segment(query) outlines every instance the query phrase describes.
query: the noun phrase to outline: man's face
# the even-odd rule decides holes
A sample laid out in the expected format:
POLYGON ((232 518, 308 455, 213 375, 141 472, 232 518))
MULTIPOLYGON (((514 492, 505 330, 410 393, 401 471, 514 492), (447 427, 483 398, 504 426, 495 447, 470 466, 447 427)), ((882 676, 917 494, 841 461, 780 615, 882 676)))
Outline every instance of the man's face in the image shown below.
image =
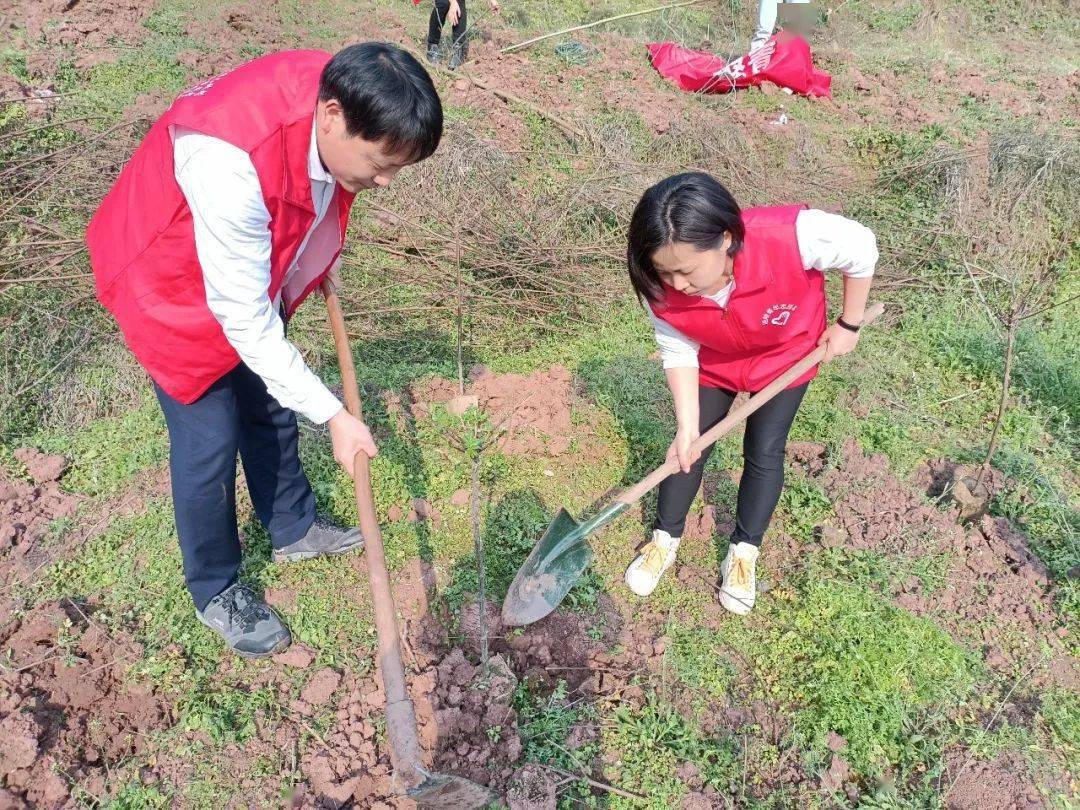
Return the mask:
POLYGON ((362 190, 388 186, 400 170, 411 162, 406 157, 387 153, 380 142, 369 141, 348 134, 343 111, 339 103, 332 99, 318 102, 316 113, 316 133, 318 152, 325 167, 340 185, 350 192, 356 193, 362 190))

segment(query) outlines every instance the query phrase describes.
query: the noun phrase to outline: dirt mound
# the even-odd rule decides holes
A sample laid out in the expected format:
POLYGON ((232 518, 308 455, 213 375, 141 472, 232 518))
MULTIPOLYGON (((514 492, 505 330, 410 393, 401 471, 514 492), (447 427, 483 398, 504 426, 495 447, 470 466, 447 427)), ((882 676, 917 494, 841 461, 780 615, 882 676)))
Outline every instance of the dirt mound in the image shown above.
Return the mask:
MULTIPOLYGON (((518 681, 502 658, 493 656, 487 675, 466 659, 461 648, 454 648, 441 657, 433 660, 408 680, 427 766, 441 772, 455 773, 501 792, 514 772, 514 764, 523 752, 516 715, 510 704, 518 681)), ((374 801, 388 801, 392 793, 389 751, 378 729, 382 721, 385 698, 379 678, 364 681, 350 680, 336 714, 338 722, 331 737, 309 749, 300 766, 308 782, 309 799, 320 807, 371 806, 374 801)))
MULTIPOLYGON (((820 478, 832 501, 838 525, 822 530, 823 543, 917 559, 939 554, 949 562, 943 587, 929 592, 923 580, 913 577, 902 583, 894 596, 898 604, 916 615, 931 615, 939 625, 966 642, 980 647, 989 666, 1007 673, 1015 664, 1036 665, 1044 655, 1038 646, 1045 641, 1051 648, 1050 664, 1034 677, 1035 682, 1048 677, 1064 687, 1077 682, 1076 670, 1057 632, 1052 589, 1044 564, 1028 549, 1025 536, 1002 518, 984 517, 975 529, 958 524, 956 507, 941 509, 929 504, 918 489, 893 477, 884 456, 863 454, 854 440, 848 440, 838 464, 820 478)), ((932 471, 918 477, 923 484, 934 476, 932 471)))
MULTIPOLYGON (((919 489, 924 490, 929 497, 937 499, 944 494, 955 478, 962 476, 972 477, 978 472, 977 467, 966 465, 945 457, 937 457, 921 464, 915 473, 914 482, 919 489)), ((1005 474, 991 466, 982 481, 991 497, 1005 491, 1011 484, 1005 474)))
MULTIPOLYGON (((405 660, 426 765, 440 772, 459 775, 486 786, 513 801, 544 801, 540 781, 519 767, 523 746, 512 701, 519 679, 528 680, 532 689, 553 689, 560 679, 567 681, 573 695, 612 694, 625 688, 638 667, 615 663, 601 652, 615 640, 619 623, 608 604, 599 618, 558 612, 510 637, 499 619, 498 606, 486 604, 492 655, 487 673, 476 664, 479 632, 475 602, 462 610, 460 644, 450 644, 438 621, 425 611, 431 571, 416 562, 400 571, 394 589, 406 621, 405 660), (587 629, 604 625, 606 638, 593 640, 587 629), (614 670, 626 673, 617 685, 612 675, 614 670)), ((364 677, 349 674, 339 681, 336 723, 330 735, 309 747, 300 765, 306 781, 303 799, 308 807, 369 807, 381 802, 403 807, 413 805, 392 798, 389 752, 381 729, 385 696, 378 673, 364 677)), ((581 728, 576 735, 584 741, 597 729, 581 728)), ((543 804, 510 804, 524 808, 554 806, 543 804)), ((321 674, 316 674, 304 689, 306 693, 321 674)), ((307 701, 297 707, 308 713, 307 701)))
POLYGON ((42 541, 48 534, 52 520, 73 515, 79 499, 61 491, 57 481, 67 467, 64 457, 44 455, 30 448, 21 448, 13 454, 26 465, 29 474, 35 483, 29 483, 10 478, 0 472, 0 572, 0 584, 4 584, 37 566, 42 541))
POLYGON ((945 806, 950 810, 994 810, 998 808, 1009 808, 1013 810, 1040 810, 1046 806, 1037 788, 1027 775, 1027 764, 1019 753, 1012 751, 1003 752, 988 762, 979 761, 966 752, 955 751, 946 756, 946 767, 952 785, 944 792, 945 806))
POLYGON ((351 678, 346 681, 344 697, 339 704, 336 715, 337 723, 331 735, 310 746, 301 762, 301 770, 307 780, 307 806, 336 808, 349 805, 368 806, 391 795, 389 752, 377 734, 376 723, 382 718, 384 695, 374 682, 351 678))
POLYGON ((21 0, 13 3, 8 0, 0 0, 0 18, 24 27, 33 50, 27 57, 27 66, 32 74, 49 78, 55 75, 61 57, 68 51, 73 52, 76 68, 85 69, 115 56, 115 43, 137 44, 148 34, 143 22, 152 9, 151 4, 135 0, 21 0))
POLYGON ((128 664, 142 655, 141 647, 126 638, 112 637, 89 617, 88 610, 66 600, 44 604, 7 627, 1 648, 10 658, 11 667, 0 672, 0 757, 0 777, 8 790, 31 806, 56 807, 70 799, 68 785, 77 784, 92 795, 105 795, 110 772, 122 761, 143 751, 148 733, 168 725, 168 716, 164 704, 157 696, 124 680, 128 664))
MULTIPOLYGON (((556 611, 538 622, 521 628, 506 627, 502 623, 499 608, 490 602, 486 605, 490 649, 506 658, 525 681, 543 691, 553 689, 560 680, 565 681, 570 691, 597 692, 595 684, 589 685, 594 678, 597 659, 604 655, 603 651, 617 639, 623 624, 609 599, 603 596, 596 615, 556 611)), ((472 654, 479 652, 479 625, 476 602, 472 602, 461 608, 460 629, 464 637, 463 647, 472 654)))
POLYGON ((26 466, 28 474, 35 483, 40 484, 58 481, 67 469, 69 463, 63 456, 56 454, 45 454, 33 447, 20 447, 13 452, 14 457, 26 466))
POLYGON ((223 73, 251 59, 252 52, 271 53, 291 46, 283 44, 283 26, 272 4, 249 1, 231 4, 212 13, 200 15, 189 32, 195 42, 215 43, 212 49, 186 51, 179 56, 179 62, 197 78, 205 78, 223 73))
MULTIPOLYGON (((502 434, 499 444, 501 451, 512 455, 534 456, 539 455, 558 456, 569 448, 574 427, 571 418, 571 409, 574 397, 573 379, 570 370, 556 364, 546 371, 537 371, 527 375, 513 373, 496 375, 481 365, 470 371, 466 394, 477 397, 480 408, 486 412, 493 426, 498 426, 502 434)), ((414 404, 413 411, 416 416, 429 416, 433 404, 445 405, 459 395, 457 384, 447 379, 435 377, 414 383, 411 392, 414 404)))

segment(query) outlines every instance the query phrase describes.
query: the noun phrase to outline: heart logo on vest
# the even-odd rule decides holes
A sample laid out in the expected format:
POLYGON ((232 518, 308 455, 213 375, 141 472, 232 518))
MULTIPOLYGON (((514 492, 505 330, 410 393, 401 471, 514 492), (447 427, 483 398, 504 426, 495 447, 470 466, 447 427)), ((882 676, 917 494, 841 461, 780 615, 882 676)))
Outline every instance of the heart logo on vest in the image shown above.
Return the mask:
POLYGON ((762 326, 773 325, 782 327, 786 325, 789 321, 793 311, 797 309, 797 304, 776 304, 766 309, 762 316, 761 323, 762 326))

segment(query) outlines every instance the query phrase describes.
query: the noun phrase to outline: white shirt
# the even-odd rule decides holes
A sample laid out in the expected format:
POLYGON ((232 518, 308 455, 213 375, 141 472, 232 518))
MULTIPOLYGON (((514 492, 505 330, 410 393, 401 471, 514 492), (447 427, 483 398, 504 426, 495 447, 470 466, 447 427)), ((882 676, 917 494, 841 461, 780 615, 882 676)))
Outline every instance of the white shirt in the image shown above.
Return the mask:
MULTIPOLYGON (((175 126, 173 130, 175 176, 192 212, 196 250, 203 273, 208 307, 242 361, 264 381, 270 394, 283 406, 298 411, 313 422, 322 424, 341 410, 342 404, 307 366, 296 347, 286 339, 279 309, 281 294, 272 301, 269 297, 271 247, 270 216, 265 206, 258 176, 248 154, 234 145, 196 131, 175 126)), ((340 224, 337 215, 326 216, 334 196, 335 180, 323 167, 318 153, 313 124, 308 170, 316 216, 281 284, 285 302, 292 300, 329 264, 340 243, 340 224)))
MULTIPOLYGON (((858 222, 841 216, 814 209, 804 209, 798 213, 795 225, 797 241, 804 269, 817 270, 838 269, 846 277, 865 278, 873 275, 879 256, 874 233, 858 222)), ((651 306, 647 305, 664 368, 698 367, 699 343, 688 337, 673 326, 657 317, 651 306)), ((735 287, 734 280, 714 295, 706 296, 720 307, 725 307, 735 287)))

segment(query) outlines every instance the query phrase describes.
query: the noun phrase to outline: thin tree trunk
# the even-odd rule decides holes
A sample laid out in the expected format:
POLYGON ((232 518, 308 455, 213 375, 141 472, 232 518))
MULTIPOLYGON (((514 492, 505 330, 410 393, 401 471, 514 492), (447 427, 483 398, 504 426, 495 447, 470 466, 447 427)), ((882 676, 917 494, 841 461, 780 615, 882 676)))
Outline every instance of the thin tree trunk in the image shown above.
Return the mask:
POLYGON ((486 602, 485 549, 480 529, 479 510, 480 469, 481 455, 478 451, 472 460, 471 494, 470 501, 471 520, 477 571, 477 613, 482 671, 486 672, 488 665, 488 636, 486 602))
POLYGON ((464 395, 463 343, 463 315, 460 232, 457 221, 455 221, 455 243, 456 247, 455 254, 456 310, 456 353, 459 388, 459 395, 464 395))
POLYGON ((974 489, 977 490, 988 472, 998 444, 999 435, 1007 404, 1014 356, 1016 334, 1020 319, 1014 310, 1009 323, 1000 398, 997 413, 986 456, 975 479, 974 489))

